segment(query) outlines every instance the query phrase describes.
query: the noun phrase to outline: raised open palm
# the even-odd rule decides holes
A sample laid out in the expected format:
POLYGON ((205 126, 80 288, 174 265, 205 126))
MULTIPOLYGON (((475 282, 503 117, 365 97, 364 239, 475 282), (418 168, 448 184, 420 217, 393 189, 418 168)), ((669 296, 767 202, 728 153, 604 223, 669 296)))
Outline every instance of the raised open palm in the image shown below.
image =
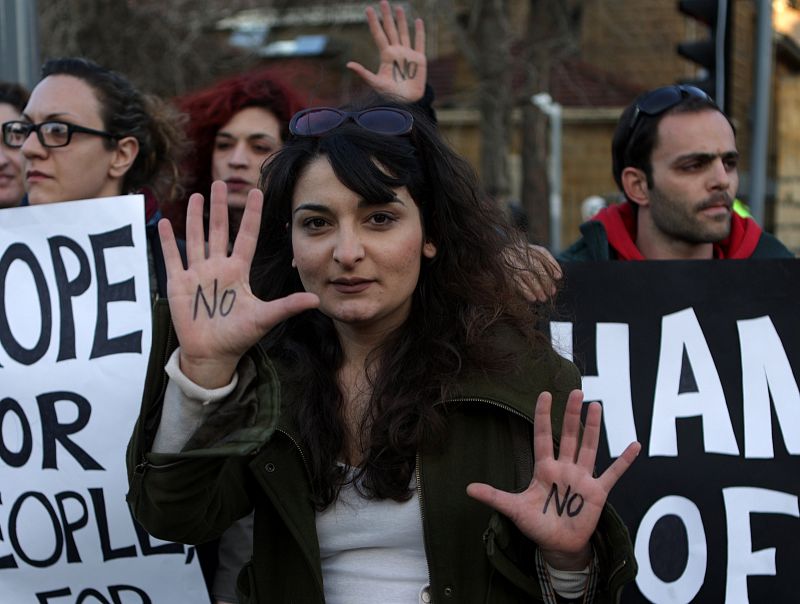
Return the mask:
POLYGON ((427 78, 427 60, 425 54, 425 31, 422 19, 415 19, 414 44, 412 48, 409 29, 405 13, 402 7, 396 7, 394 17, 388 1, 384 0, 380 3, 382 21, 371 6, 366 9, 369 28, 379 52, 380 63, 377 72, 373 73, 359 63, 352 61, 347 63, 347 67, 357 74, 376 91, 394 96, 410 103, 416 102, 423 97, 427 78))
POLYGON ((172 320, 181 348, 180 355, 181 371, 195 383, 206 388, 216 388, 229 382, 241 357, 275 325, 295 314, 317 306, 318 298, 314 294, 300 293, 268 302, 259 299, 252 293, 249 283, 250 269, 259 233, 263 195, 258 189, 250 192, 240 227, 232 249, 229 254, 227 186, 219 181, 212 184, 208 243, 204 239, 202 195, 194 194, 189 200, 186 225, 188 269, 183 267, 171 226, 167 220, 160 221, 158 226, 164 254, 168 280, 167 290, 172 320))
POLYGON ((520 493, 509 493, 481 483, 469 484, 467 491, 469 495, 509 517, 524 535, 536 543, 551 566, 565 570, 578 570, 584 568, 590 559, 589 540, 594 532, 609 493, 615 484, 639 453, 640 444, 634 441, 597 479, 592 475, 599 441, 601 409, 600 403, 590 403, 582 440, 580 436, 580 416, 583 403, 583 393, 578 389, 570 393, 566 407, 558 457, 554 453, 550 415, 552 400, 550 393, 544 392, 537 399, 534 422, 534 451, 535 461, 533 478, 527 489, 520 493))

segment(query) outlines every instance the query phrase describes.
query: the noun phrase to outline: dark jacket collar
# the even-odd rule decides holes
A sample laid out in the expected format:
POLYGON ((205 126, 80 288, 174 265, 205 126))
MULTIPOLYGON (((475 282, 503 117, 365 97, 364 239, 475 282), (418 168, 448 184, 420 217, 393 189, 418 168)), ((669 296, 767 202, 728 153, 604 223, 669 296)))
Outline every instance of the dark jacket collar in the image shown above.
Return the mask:
MULTIPOLYGON (((592 220, 601 223, 604 227, 609 245, 620 260, 645 260, 641 252, 636 246, 636 213, 632 202, 622 202, 602 209, 592 220)), ((731 221, 731 233, 726 239, 714 244, 714 258, 721 259, 743 259, 748 258, 752 255, 758 244, 762 231, 758 224, 750 218, 744 218, 733 211, 731 221)))

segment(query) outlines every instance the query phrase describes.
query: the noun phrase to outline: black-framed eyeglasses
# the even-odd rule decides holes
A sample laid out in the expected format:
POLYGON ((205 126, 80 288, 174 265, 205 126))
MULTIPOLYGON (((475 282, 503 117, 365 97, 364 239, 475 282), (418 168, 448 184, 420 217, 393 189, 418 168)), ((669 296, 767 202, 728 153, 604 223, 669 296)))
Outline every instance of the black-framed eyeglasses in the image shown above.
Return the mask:
POLYGON ((60 121, 50 120, 35 124, 24 121, 9 121, 2 124, 3 143, 11 148, 21 148, 27 139, 31 132, 35 132, 39 141, 43 147, 55 148, 67 146, 71 141, 73 133, 83 133, 103 137, 115 141, 118 137, 110 133, 60 121))
POLYGON ((700 88, 690 85, 677 84, 659 88, 646 93, 637 101, 629 127, 629 133, 634 130, 642 115, 651 116, 657 116, 677 105, 687 98, 697 98, 713 102, 713 98, 700 88))
POLYGON ((376 107, 354 112, 345 111, 328 107, 316 107, 300 111, 292 117, 289 127, 291 133, 297 136, 303 136, 307 137, 320 136, 335 129, 350 119, 363 128, 375 133, 387 135, 402 135, 410 132, 413 125, 413 117, 409 112, 402 109, 389 107, 376 107))

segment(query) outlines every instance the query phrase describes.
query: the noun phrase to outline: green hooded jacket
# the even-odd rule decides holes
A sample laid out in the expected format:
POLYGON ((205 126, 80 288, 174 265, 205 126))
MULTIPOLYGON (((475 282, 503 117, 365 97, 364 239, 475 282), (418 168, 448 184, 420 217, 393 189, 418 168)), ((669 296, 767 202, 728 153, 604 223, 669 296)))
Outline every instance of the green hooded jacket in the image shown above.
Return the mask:
MULTIPOLYGON (((240 603, 324 603, 323 581, 308 470, 294 428, 279 411, 291 394, 283 391, 276 370, 259 346, 252 349, 239 368, 240 385, 224 404, 243 404, 247 421, 212 443, 194 448, 189 445, 176 455, 149 452, 157 429, 167 378, 162 367, 177 343, 169 322, 166 302, 158 302, 154 316, 154 338, 141 412, 128 448, 129 504, 136 518, 153 536, 190 545, 217 538, 231 523, 255 509, 253 558, 238 576, 240 603)), ((580 377, 575 366, 552 352, 540 359, 527 359, 522 370, 502 381, 479 379, 464 382, 454 398, 436 403, 447 417, 447 439, 435 452, 417 454, 416 469, 432 602, 482 602, 498 604, 543 601, 534 565, 535 546, 523 536, 509 520, 466 495, 469 482, 485 482, 509 491, 526 488, 532 474, 532 437, 533 411, 537 395, 545 389, 553 394, 553 432, 558 435, 568 392, 579 386, 580 377)), ((607 503, 592 541, 599 565, 596 602, 618 602, 623 585, 635 578, 636 566, 628 531, 607 503)))

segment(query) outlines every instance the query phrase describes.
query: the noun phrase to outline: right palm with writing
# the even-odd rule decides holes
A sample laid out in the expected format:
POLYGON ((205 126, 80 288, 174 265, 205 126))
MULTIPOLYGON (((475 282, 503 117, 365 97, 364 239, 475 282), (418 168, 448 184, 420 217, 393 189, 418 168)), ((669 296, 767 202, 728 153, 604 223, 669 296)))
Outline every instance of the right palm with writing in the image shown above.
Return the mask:
POLYGON ((169 221, 162 220, 158 226, 165 258, 168 280, 168 297, 173 324, 180 344, 180 362, 182 372, 195 383, 206 388, 216 388, 229 383, 240 358, 275 325, 295 314, 317 306, 318 298, 315 294, 299 293, 267 302, 252 294, 249 283, 250 269, 259 233, 263 196, 259 190, 251 190, 233 249, 229 254, 227 187, 223 182, 214 182, 211 188, 209 236, 206 245, 203 226, 203 196, 198 194, 191 195, 187 212, 187 250, 188 268, 184 269, 169 221))

